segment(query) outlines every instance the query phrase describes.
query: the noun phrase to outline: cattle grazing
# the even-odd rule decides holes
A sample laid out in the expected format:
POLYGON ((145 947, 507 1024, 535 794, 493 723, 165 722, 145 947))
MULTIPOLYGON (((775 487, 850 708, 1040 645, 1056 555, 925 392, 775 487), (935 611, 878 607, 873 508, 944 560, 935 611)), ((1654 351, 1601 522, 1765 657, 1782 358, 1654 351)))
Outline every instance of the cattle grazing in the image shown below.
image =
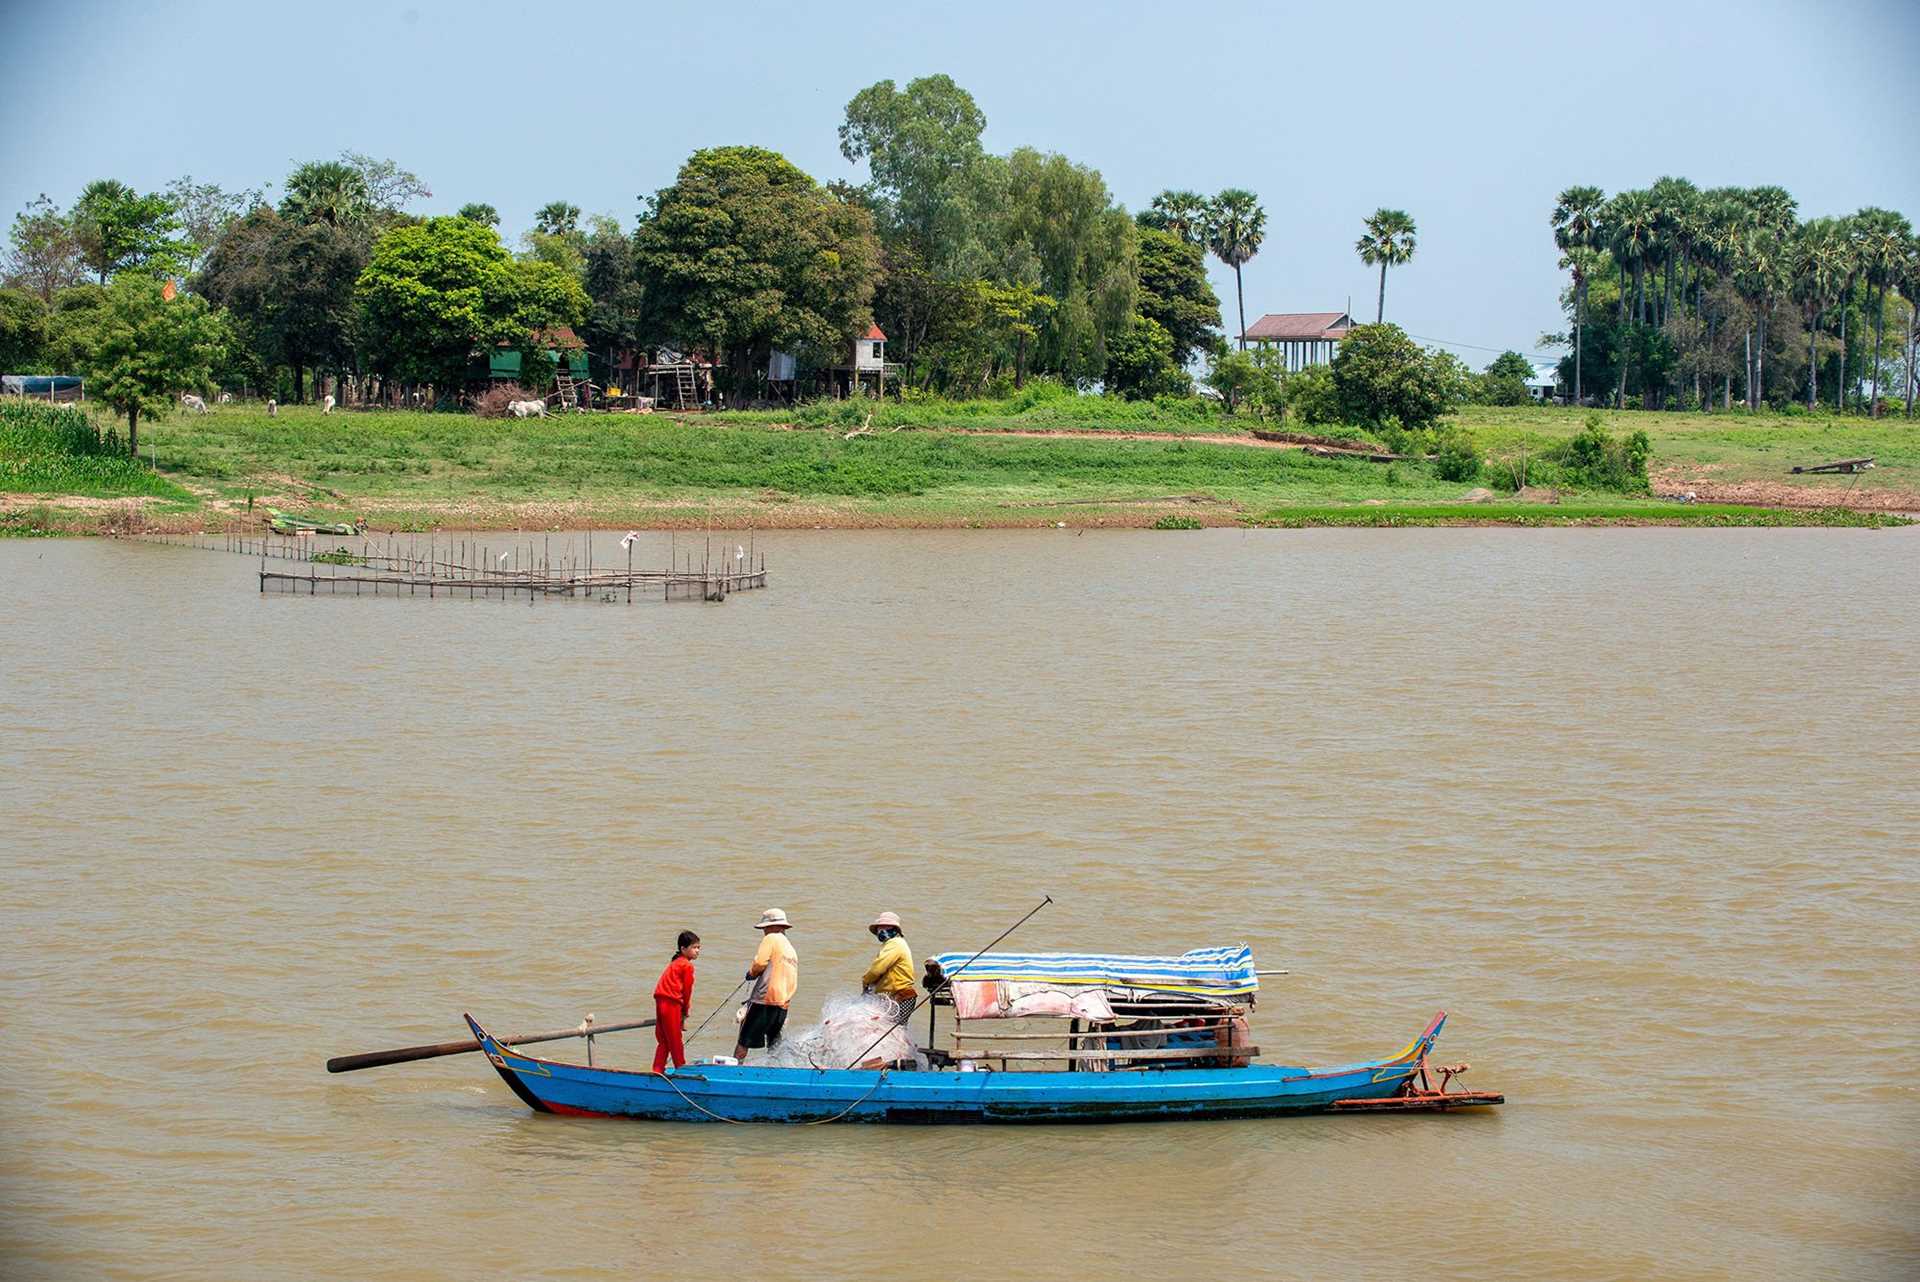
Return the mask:
POLYGON ((230 404, 233 398, 230 392, 223 391, 219 397, 219 403, 224 404, 230 404))
POLYGON ((277 417, 278 409, 277 401, 273 398, 269 398, 266 403, 266 411, 269 417, 277 417))
POLYGON ((208 407, 201 397, 191 394, 183 394, 180 399, 182 406, 189 411, 200 414, 208 413, 208 407))
POLYGON ((323 414, 331 414, 335 407, 336 402, 334 397, 330 394, 324 396, 322 399, 323 414))
POLYGON ((547 417, 545 401, 541 400, 521 400, 508 402, 507 412, 514 417, 523 419, 531 416, 543 418, 547 417))

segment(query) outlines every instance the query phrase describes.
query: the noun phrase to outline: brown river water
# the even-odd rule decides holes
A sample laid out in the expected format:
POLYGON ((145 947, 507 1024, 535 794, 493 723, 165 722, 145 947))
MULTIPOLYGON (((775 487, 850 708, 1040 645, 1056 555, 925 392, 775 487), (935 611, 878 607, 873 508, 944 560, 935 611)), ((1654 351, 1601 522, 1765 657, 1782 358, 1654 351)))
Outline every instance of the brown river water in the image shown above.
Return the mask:
MULTIPOLYGON (((11 1278, 962 1277, 1910 1278, 1920 1272, 1920 614, 1920 531, 836 532, 760 535, 773 587, 711 605, 260 597, 244 557, 112 541, 0 543, 0 1085, 0 1276, 11 1278), (1028 949, 1164 951, 1249 940, 1270 979, 1254 1022, 1263 1058, 1313 1065, 1395 1053, 1443 1006, 1453 1014, 1438 1053, 1511 1102, 1487 1114, 1035 1128, 721 1127, 559 1119, 527 1112, 477 1055, 329 1076, 329 1055, 461 1037, 463 1009, 506 1031, 642 1017, 679 928, 705 936, 694 1017, 716 1006, 748 958, 760 909, 785 908, 803 964, 795 1027, 858 979, 875 910, 899 911, 916 952, 977 948, 1048 893, 1056 899, 1010 942, 1028 949)), ((650 1032, 605 1038, 601 1056, 644 1068, 650 1032)), ((692 1049, 727 1050, 725 1015, 692 1049)))

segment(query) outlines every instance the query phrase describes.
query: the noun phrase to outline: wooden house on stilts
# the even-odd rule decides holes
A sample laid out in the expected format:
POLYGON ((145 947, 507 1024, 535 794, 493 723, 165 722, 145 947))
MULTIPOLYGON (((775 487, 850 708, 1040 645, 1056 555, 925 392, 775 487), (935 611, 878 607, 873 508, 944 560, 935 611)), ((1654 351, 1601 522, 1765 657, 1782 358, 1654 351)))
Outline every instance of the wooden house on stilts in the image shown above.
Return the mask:
POLYGON ((1243 342, 1259 346, 1275 345, 1283 349, 1287 370, 1294 371, 1331 361, 1353 324, 1350 315, 1344 312, 1266 314, 1242 334, 1243 342))

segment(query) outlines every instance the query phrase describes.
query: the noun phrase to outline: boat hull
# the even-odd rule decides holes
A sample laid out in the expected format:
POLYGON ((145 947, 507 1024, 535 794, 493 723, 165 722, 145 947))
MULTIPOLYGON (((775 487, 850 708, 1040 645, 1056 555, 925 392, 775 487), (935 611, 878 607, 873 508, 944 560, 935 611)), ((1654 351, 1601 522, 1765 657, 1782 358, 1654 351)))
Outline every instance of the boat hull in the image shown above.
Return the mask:
POLYGON ((1097 1122, 1250 1118, 1327 1111, 1346 1100, 1382 1098, 1402 1090, 1445 1023, 1443 1013, 1407 1050, 1389 1059, 1318 1069, 1262 1064, 1220 1069, 1174 1069, 1120 1072, 823 1070, 745 1065, 693 1064, 666 1074, 582 1066, 525 1055, 500 1044, 468 1017, 486 1056, 517 1096, 535 1111, 561 1115, 692 1122, 781 1123, 863 1122, 932 1124, 1097 1122))

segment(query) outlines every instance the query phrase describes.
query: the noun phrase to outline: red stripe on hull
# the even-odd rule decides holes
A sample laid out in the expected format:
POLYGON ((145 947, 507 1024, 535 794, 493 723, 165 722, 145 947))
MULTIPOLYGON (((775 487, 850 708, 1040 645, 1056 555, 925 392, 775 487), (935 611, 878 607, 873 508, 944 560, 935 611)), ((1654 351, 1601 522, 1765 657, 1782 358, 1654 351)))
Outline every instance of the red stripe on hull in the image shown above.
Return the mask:
POLYGON ((546 1100, 541 1100, 541 1107, 552 1114, 564 1116, 595 1118, 612 1118, 616 1115, 569 1106, 546 1100))

